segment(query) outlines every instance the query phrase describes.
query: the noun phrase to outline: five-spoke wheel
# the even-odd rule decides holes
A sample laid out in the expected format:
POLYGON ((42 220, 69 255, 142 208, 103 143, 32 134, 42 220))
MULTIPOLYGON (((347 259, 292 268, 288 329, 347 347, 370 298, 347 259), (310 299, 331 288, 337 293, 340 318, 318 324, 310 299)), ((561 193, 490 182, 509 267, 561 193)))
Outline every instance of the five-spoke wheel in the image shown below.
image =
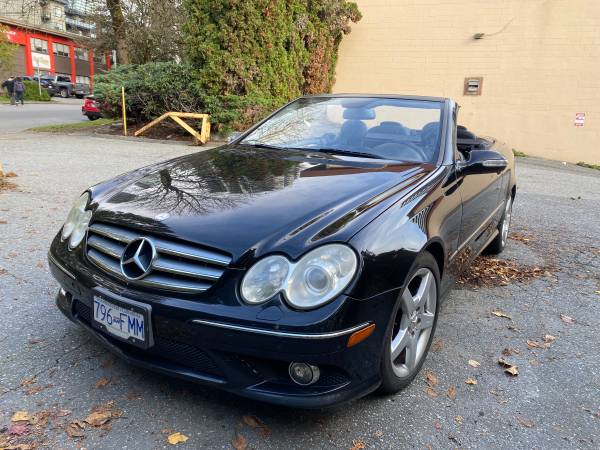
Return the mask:
POLYGON ((387 393, 394 393, 408 385, 420 370, 429 348, 434 333, 439 305, 439 269, 436 261, 431 254, 424 252, 416 258, 413 268, 398 298, 389 327, 385 343, 386 346, 381 367, 382 380, 381 391, 387 393))

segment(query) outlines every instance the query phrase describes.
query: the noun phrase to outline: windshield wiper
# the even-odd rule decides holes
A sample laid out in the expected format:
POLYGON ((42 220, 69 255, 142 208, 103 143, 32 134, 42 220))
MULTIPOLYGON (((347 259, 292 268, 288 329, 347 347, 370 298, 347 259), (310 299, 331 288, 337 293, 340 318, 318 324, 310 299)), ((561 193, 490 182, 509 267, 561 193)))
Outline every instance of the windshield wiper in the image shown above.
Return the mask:
POLYGON ((368 158, 375 159, 382 159, 378 156, 370 153, 353 151, 340 149, 330 148, 320 148, 316 149, 305 149, 310 151, 323 153, 343 155, 351 156, 368 158))

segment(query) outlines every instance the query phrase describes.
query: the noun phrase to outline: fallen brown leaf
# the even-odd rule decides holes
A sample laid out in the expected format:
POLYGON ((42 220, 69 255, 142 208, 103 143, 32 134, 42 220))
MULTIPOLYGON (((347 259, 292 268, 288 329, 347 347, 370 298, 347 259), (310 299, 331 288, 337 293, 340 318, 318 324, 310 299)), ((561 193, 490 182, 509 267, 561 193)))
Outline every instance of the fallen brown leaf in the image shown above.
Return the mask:
POLYGON ((12 415, 11 420, 12 422, 29 421, 31 417, 27 411, 17 411, 12 415))
POLYGON ((69 424, 66 431, 68 436, 72 438, 80 438, 85 436, 84 432, 83 432, 85 425, 85 423, 81 421, 73 421, 69 423, 69 424))
POLYGON ((443 428, 442 424, 439 420, 435 420, 434 422, 434 426, 437 431, 441 431, 443 428))
POLYGON ((511 348, 505 348, 502 352, 503 355, 506 356, 511 356, 514 354, 519 354, 519 351, 515 349, 511 348))
POLYGON ((170 434, 167 438, 167 442, 172 445, 176 445, 180 443, 185 443, 189 438, 185 435, 179 432, 177 432, 170 434))
POLYGON ((23 387, 31 385, 36 383, 36 378, 34 377, 26 379, 25 379, 21 381, 20 386, 23 387))
POLYGON ((431 347, 431 352, 436 352, 442 349, 444 345, 444 342, 441 340, 437 340, 436 343, 435 341, 431 347))
POLYGON ((498 358, 498 364, 504 367, 504 371, 509 374, 513 376, 517 376, 519 374, 518 370, 518 366, 512 364, 502 358, 498 358))
POLYGON ((462 416, 458 415, 454 417, 455 422, 459 424, 462 424, 464 419, 462 416))
POLYGON ((561 313, 560 316, 560 318, 564 323, 568 324, 572 324, 576 323, 576 320, 573 318, 567 315, 561 313))
POLYGON ((478 361, 474 360, 473 361, 472 359, 468 361, 468 364, 472 367, 476 368, 480 366, 480 363, 478 361))
POLYGON ((448 389, 447 394, 447 396, 452 400, 454 400, 456 398, 457 394, 457 390, 456 386, 452 386, 448 389))
POLYGON ((248 426, 252 428, 261 429, 261 434, 264 438, 270 434, 270 429, 266 425, 261 419, 254 415, 244 415, 242 419, 243 423, 248 426))
POLYGON ((465 380, 465 382, 466 384, 471 385, 477 385, 477 380, 473 378, 470 377, 465 380))
POLYGON ((533 421, 524 419, 520 416, 517 416, 517 422, 521 425, 527 428, 533 428, 535 424, 533 421))
POLYGON ((427 385, 430 387, 433 387, 437 385, 439 381, 437 377, 434 373, 430 371, 426 371, 425 376, 427 385))
POLYGON ((109 411, 103 411, 101 412, 93 412, 84 419, 86 423, 94 427, 98 427, 104 424, 110 420, 113 414, 109 411))
POLYGON ((45 266, 43 261, 38 261, 36 265, 36 267, 40 268, 44 268, 45 266))
POLYGON ((41 387, 35 387, 28 389, 25 391, 26 395, 34 395, 42 391, 44 389, 41 387))
POLYGON ((232 439, 231 444, 235 450, 246 450, 248 446, 248 442, 246 438, 240 434, 236 433, 235 437, 232 439))
POLYGON ((432 388, 430 387, 426 387, 425 391, 428 396, 432 398, 434 398, 438 397, 439 394, 432 388))
POLYGON ((366 446, 363 440, 358 439, 360 440, 353 440, 352 443, 353 444, 351 448, 350 446, 350 450, 363 450, 367 447, 366 446))
POLYGON ((100 389, 105 387, 105 386, 109 384, 110 380, 106 378, 100 378, 96 383, 95 385, 96 389, 100 389))
POLYGON ((375 437, 380 438, 384 436, 384 432, 379 430, 374 433, 374 435, 375 437))
POLYGON ((512 317, 503 312, 499 310, 495 310, 495 311, 490 312, 495 316, 512 320, 512 317))

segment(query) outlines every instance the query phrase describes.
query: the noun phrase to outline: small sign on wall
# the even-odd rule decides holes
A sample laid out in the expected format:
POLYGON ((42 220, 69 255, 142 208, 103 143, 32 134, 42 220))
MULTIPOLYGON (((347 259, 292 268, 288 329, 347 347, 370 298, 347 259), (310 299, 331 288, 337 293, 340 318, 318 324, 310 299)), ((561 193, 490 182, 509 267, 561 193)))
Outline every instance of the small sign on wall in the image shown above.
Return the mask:
POLYGON ((585 123, 585 113, 583 113, 579 112, 581 113, 576 113, 575 116, 574 125, 577 127, 583 127, 585 123))

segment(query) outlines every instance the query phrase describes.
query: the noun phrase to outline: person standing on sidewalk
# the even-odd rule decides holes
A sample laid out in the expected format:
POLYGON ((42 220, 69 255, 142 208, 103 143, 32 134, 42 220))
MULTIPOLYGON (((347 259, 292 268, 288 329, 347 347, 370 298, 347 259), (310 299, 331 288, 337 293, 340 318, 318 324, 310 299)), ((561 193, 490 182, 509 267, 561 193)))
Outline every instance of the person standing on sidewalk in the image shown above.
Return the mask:
POLYGON ((10 76, 9 78, 2 83, 2 88, 5 88, 7 91, 8 97, 9 95, 11 105, 15 104, 14 95, 14 77, 10 76))
POLYGON ((23 82, 22 81, 21 77, 17 77, 14 82, 15 103, 17 107, 20 100, 22 106, 24 106, 24 98, 25 86, 23 82))

